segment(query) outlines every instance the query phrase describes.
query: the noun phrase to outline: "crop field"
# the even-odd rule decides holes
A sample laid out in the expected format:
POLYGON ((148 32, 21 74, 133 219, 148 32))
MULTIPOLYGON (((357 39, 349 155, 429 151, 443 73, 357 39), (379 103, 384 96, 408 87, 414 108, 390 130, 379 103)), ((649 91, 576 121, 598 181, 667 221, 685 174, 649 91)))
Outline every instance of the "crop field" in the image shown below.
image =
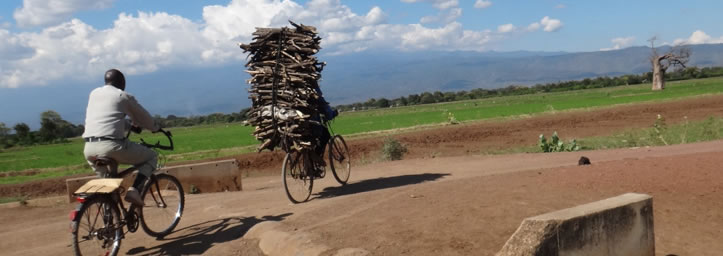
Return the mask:
MULTIPOLYGON (((668 83, 665 90, 657 92, 650 91, 650 84, 597 89, 501 97, 445 103, 400 107, 341 113, 332 126, 336 133, 347 135, 377 131, 447 123, 452 117, 460 122, 488 119, 514 117, 550 112, 661 100, 672 100, 687 97, 710 94, 718 94, 723 92, 723 78, 711 78, 668 83)), ((0 184, 17 183, 27 180, 53 176, 60 176, 89 171, 82 154, 83 141, 77 138, 65 144, 43 145, 5 150, 0 153, 0 172, 9 172, 29 170, 41 170, 31 175, 0 177, 0 184)), ((252 128, 238 123, 231 123, 181 128, 172 128, 176 150, 171 152, 167 152, 169 161, 204 159, 255 151, 253 147, 259 143, 251 136, 252 128)), ((163 141, 162 135, 157 135, 144 132, 141 137, 148 142, 163 141)), ((133 136, 134 140, 139 138, 138 134, 133 136)))

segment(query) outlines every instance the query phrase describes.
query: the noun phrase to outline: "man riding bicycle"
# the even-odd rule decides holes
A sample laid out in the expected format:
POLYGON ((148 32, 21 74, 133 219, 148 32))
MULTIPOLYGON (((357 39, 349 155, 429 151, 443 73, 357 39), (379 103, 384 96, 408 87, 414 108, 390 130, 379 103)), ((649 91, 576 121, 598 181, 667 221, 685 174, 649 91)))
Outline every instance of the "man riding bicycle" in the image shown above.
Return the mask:
POLYGON ((157 160, 157 153, 146 147, 126 139, 126 133, 129 129, 139 134, 142 128, 155 132, 161 129, 151 116, 136 100, 131 94, 125 92, 125 79, 123 74, 115 69, 110 69, 105 74, 105 85, 95 89, 90 93, 86 113, 85 130, 82 136, 85 141, 84 154, 86 159, 100 178, 109 170, 95 165, 95 160, 102 158, 110 158, 121 164, 130 164, 138 167, 139 173, 126 193, 125 200, 136 205, 142 206, 143 202, 140 195, 140 189, 146 178, 150 176, 156 168, 157 160), (126 116, 130 117, 131 121, 127 120, 126 116))
POLYGON ((321 123, 328 121, 333 120, 338 114, 337 110, 333 110, 330 106, 328 102, 324 99, 320 88, 316 87, 315 89, 319 95, 318 102, 317 106, 318 106, 317 112, 324 115, 324 119, 322 122, 321 115, 316 115, 311 118, 314 120, 320 122, 320 125, 315 125, 313 129, 313 134, 319 139, 319 143, 316 146, 314 150, 316 154, 315 156, 316 158, 315 160, 318 165, 317 169, 317 175, 320 175, 323 171, 324 167, 326 164, 323 158, 326 146, 331 137, 331 136, 327 128, 321 123))

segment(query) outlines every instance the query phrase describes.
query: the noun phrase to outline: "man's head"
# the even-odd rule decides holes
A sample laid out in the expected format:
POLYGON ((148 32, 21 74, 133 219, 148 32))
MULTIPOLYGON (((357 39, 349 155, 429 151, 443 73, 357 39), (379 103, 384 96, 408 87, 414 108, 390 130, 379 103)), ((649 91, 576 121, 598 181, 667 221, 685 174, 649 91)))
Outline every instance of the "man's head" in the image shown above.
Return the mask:
POLYGON ((116 69, 111 69, 105 72, 105 84, 107 85, 111 85, 121 90, 125 90, 125 80, 124 76, 121 72, 116 69))

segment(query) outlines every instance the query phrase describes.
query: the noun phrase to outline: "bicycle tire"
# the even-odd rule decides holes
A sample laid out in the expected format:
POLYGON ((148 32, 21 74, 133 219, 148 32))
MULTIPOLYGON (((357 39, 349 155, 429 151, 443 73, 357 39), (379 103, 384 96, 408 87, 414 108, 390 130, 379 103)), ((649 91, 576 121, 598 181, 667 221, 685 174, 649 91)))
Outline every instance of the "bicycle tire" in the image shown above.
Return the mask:
POLYGON ((144 207, 140 208, 140 220, 143 230, 149 235, 157 238, 161 238, 171 233, 178 224, 182 216, 185 203, 184 191, 179 181, 173 176, 165 174, 158 174, 153 176, 145 187, 141 196, 144 202, 144 207))
POLYGON ((328 144, 328 156, 331 169, 334 177, 339 183, 343 185, 347 184, 348 180, 350 176, 351 166, 351 160, 347 144, 341 135, 336 135, 331 138, 328 144), (336 168, 341 167, 340 170, 336 168))
POLYGON ((312 166, 310 163, 305 163, 305 161, 310 161, 308 157, 305 158, 303 154, 298 152, 286 154, 282 168, 282 180, 288 199, 295 204, 307 201, 311 195, 314 177, 305 167, 312 166))
POLYGON ((123 228, 120 222, 121 218, 119 208, 110 198, 103 196, 91 196, 78 206, 78 210, 73 212, 74 214, 71 224, 72 242, 73 250, 75 256, 90 255, 105 255, 114 256, 118 254, 120 247, 123 234, 123 228), (103 226, 96 228, 96 224, 100 224, 103 226))

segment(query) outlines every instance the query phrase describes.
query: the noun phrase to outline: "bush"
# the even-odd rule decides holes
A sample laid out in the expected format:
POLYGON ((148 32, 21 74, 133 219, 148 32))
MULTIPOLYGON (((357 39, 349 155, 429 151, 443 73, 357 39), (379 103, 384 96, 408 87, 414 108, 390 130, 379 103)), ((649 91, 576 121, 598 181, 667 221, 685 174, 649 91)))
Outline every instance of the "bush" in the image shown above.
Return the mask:
POLYGON ((571 140, 567 145, 561 140, 559 138, 556 131, 552 134, 551 141, 548 142, 544 135, 540 133, 539 140, 539 146, 543 152, 554 152, 577 151, 581 148, 577 144, 575 139, 571 140))
POLYGON ((392 161, 397 160, 401 160, 403 155, 408 152, 407 148, 395 139, 391 138, 384 139, 382 150, 382 158, 386 160, 390 160, 392 161))

